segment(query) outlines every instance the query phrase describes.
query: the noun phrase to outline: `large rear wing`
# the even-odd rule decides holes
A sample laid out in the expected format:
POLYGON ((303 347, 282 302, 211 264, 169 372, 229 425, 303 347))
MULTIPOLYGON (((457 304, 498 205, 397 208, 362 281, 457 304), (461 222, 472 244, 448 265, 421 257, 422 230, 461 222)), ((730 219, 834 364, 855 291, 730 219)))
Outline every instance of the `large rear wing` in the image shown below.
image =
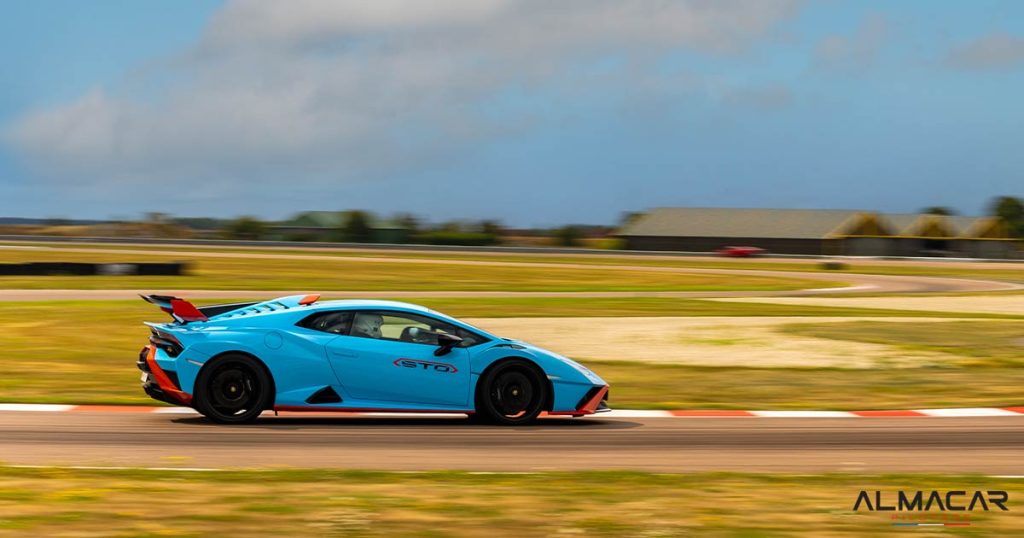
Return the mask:
POLYGON ((211 305, 202 307, 197 307, 188 301, 177 297, 165 295, 157 295, 140 295, 143 300, 155 305, 168 314, 177 322, 181 324, 186 324, 190 322, 204 322, 213 316, 257 304, 253 302, 211 305))
POLYGON ((210 305, 201 307, 197 307, 188 301, 174 296, 150 294, 152 295, 140 295, 142 299, 157 306, 172 317, 178 324, 186 324, 192 322, 204 322, 215 316, 228 313, 235 312, 231 316, 293 308, 313 305, 321 296, 317 294, 289 296, 262 302, 250 302, 210 305))

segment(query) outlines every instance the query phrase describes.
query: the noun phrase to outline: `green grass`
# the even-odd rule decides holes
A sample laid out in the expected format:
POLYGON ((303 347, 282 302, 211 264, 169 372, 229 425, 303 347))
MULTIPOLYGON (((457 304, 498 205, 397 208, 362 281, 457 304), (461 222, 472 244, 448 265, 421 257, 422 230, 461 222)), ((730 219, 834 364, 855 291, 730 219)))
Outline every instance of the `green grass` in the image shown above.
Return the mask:
POLYGON ((451 298, 420 298, 408 300, 457 317, 607 317, 630 316, 768 316, 897 317, 931 317, 940 318, 957 317, 987 319, 1024 319, 1024 316, 972 313, 940 312, 849 307, 836 307, 745 302, 730 302, 694 299, 653 298, 649 297, 599 298, 502 298, 481 299, 451 298))
POLYGON ((964 366, 1024 366, 1024 322, 1018 321, 993 322, 953 321, 938 323, 892 323, 859 320, 839 323, 819 324, 792 324, 784 327, 783 331, 791 334, 838 340, 884 344, 894 346, 911 352, 924 351, 945 353, 964 357, 958 364, 964 366))
POLYGON ((781 410, 820 409, 848 410, 965 407, 994 407, 1024 405, 1024 367, 968 368, 964 367, 872 369, 708 367, 652 364, 623 361, 582 361, 611 384, 610 407, 642 409, 777 409, 781 410))
MULTIPOLYGON (((613 404, 618 407, 724 407, 743 408, 858 407, 864 400, 891 407, 911 406, 998 405, 1017 403, 1024 376, 1024 368, 1005 367, 1005 363, 985 363, 988 367, 967 368, 968 362, 949 361, 953 367, 940 369, 846 370, 709 368, 618 362, 587 361, 613 384, 613 404)), ((138 388, 138 374, 134 366, 138 351, 146 342, 148 331, 141 321, 167 319, 157 308, 140 301, 56 301, 0 304, 0 402, 153 404, 138 388)), ((426 305, 460 317, 503 315, 507 316, 632 315, 741 316, 920 316, 924 313, 870 309, 814 307, 687 300, 547 299, 429 299, 426 305)), ((1008 323, 1000 320, 940 323, 971 323, 970 331, 977 334, 1000 330, 1008 323)), ((885 330, 899 331, 903 325, 889 327, 882 325, 885 330)), ((984 338, 979 339, 979 349, 984 349, 984 338)))
MULTIPOLYGON (((787 290, 836 287, 842 283, 764 276, 673 273, 643 270, 625 270, 591 266, 576 268, 565 267, 440 264, 422 262, 396 263, 354 260, 343 257, 320 257, 316 259, 258 258, 248 257, 243 253, 208 253, 209 257, 193 257, 189 276, 0 276, 0 289, 193 289, 258 290, 473 291, 662 291, 787 290)), ((143 251, 132 255, 97 252, 41 251, 0 251, 0 262, 47 261, 129 263, 182 258, 176 255, 166 256, 143 251)))
POLYGON ((530 263, 567 263, 593 265, 617 265, 661 267, 827 272, 841 280, 842 273, 857 273, 891 275, 960 277, 993 279, 1024 283, 1024 273, 1021 269, 1021 262, 962 263, 958 262, 902 260, 843 260, 847 267, 842 270, 827 270, 822 268, 818 259, 736 259, 660 256, 641 256, 617 254, 613 251, 599 255, 525 254, 419 251, 399 251, 347 249, 343 250, 267 247, 263 248, 247 247, 236 248, 219 246, 207 247, 170 245, 154 247, 137 245, 89 244, 64 245, 51 243, 8 243, 13 244, 42 246, 58 249, 62 247, 76 248, 129 250, 143 252, 158 252, 163 249, 187 252, 215 252, 268 254, 272 253, 344 258, 368 256, 380 258, 421 259, 530 263))
MULTIPOLYGON (((550 472, 530 474, 476 474, 460 472, 398 473, 316 470, 229 471, 201 473, 129 470, 24 469, 0 466, 0 535, 226 536, 499 536, 675 536, 694 535, 720 537, 788 536, 906 536, 909 531, 891 528, 890 512, 852 511, 859 492, 879 490, 894 496, 897 491, 1002 490, 1009 492, 1009 511, 971 512, 971 527, 945 529, 944 534, 1009 536, 1024 528, 1024 513, 1017 506, 1023 484, 1017 480, 968 475, 739 474, 733 473, 662 474, 626 472, 550 472)), ((932 510, 932 522, 946 514, 932 510)))

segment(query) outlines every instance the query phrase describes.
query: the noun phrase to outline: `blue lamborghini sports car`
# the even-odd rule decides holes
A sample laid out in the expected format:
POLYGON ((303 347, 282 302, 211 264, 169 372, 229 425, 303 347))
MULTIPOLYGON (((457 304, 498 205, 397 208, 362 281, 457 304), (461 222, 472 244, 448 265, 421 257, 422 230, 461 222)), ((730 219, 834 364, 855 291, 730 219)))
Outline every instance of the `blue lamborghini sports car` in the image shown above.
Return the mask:
POLYGON ((142 297, 171 315, 173 323, 146 323, 151 329, 150 344, 142 349, 138 361, 145 393, 160 401, 193 407, 211 420, 223 423, 253 422, 263 411, 352 411, 462 413, 491 422, 513 425, 531 422, 541 414, 580 416, 607 411, 608 385, 598 375, 570 359, 526 343, 499 337, 424 307, 400 302, 357 300, 319 301, 318 295, 292 296, 261 302, 197 307, 177 297, 150 295, 142 297))

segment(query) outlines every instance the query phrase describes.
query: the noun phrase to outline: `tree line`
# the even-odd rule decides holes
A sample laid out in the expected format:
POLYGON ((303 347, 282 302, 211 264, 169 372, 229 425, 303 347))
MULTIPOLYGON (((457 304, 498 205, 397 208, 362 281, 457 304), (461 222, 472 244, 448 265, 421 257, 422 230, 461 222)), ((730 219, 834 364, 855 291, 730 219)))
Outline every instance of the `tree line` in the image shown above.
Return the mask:
MULTIPOLYGON (((1024 200, 1018 197, 1010 196, 998 196, 989 203, 987 215, 1001 217, 1006 223, 1011 236, 1024 239, 1024 200)), ((949 216, 954 216, 958 213, 948 206, 930 206, 922 209, 922 213, 934 215, 949 216)))
MULTIPOLYGON (((380 219, 371 212, 362 210, 344 211, 339 223, 333 227, 312 229, 305 227, 265 221, 253 216, 242 216, 228 222, 221 229, 221 236, 228 239, 253 240, 276 239, 291 241, 318 241, 364 243, 405 243, 470 246, 484 246, 502 244, 502 238, 511 232, 500 221, 489 219, 474 221, 450 221, 437 224, 427 224, 411 214, 401 214, 389 219, 380 219)), ((585 237, 605 235, 610 231, 611 227, 579 225, 567 225, 548 229, 517 230, 528 235, 549 238, 552 243, 561 246, 579 246, 585 237)))
MULTIPOLYGON (((279 222, 266 221, 252 216, 244 216, 228 221, 212 219, 173 219, 179 223, 199 229, 216 230, 221 237, 232 239, 255 240, 275 239, 293 241, 314 241, 368 243, 406 243, 477 246, 502 244, 502 238, 511 234, 547 238, 547 243, 562 246, 580 246, 585 238, 606 236, 616 227, 580 225, 567 225, 545 229, 509 230, 500 221, 489 219, 474 221, 453 221, 430 224, 410 214, 401 214, 385 219, 366 210, 351 210, 337 213, 341 217, 334 225, 323 227, 287 226, 293 221, 279 222)), ((1011 236, 1024 239, 1024 199, 1013 196, 999 196, 992 199, 987 208, 987 215, 1003 218, 1011 236)), ((921 213, 950 216, 958 214, 951 208, 940 205, 922 208, 921 213)), ((622 226, 641 215, 637 212, 624 213, 618 224, 622 226)))

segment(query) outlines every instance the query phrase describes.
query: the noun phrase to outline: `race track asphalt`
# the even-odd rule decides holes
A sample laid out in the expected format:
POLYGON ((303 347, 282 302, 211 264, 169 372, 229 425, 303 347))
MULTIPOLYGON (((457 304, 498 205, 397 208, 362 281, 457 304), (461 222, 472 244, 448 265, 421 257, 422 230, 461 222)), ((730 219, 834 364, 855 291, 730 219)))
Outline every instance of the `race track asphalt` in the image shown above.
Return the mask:
POLYGON ((422 418, 266 416, 252 426, 220 426, 193 415, 92 412, 70 413, 31 413, 1 412, 0 417, 0 460, 8 464, 243 468, 268 466, 405 470, 539 471, 593 469, 622 469, 665 472, 705 471, 804 472, 928 472, 1024 475, 1024 416, 958 418, 894 417, 859 419, 803 418, 625 418, 544 419, 536 426, 510 428, 477 425, 459 418, 422 418))

